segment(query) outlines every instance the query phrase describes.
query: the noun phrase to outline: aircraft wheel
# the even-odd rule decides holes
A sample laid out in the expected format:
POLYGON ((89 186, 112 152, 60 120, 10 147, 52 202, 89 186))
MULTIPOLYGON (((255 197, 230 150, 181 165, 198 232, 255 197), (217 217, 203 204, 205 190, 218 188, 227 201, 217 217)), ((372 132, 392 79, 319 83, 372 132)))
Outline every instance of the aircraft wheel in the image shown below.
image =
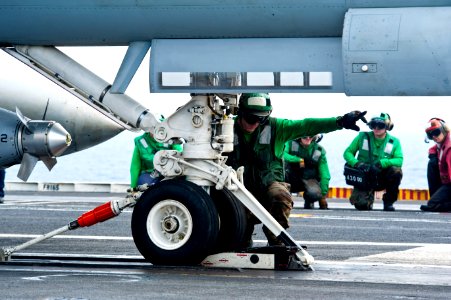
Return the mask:
POLYGON ((165 180, 153 186, 143 194, 133 210, 131 225, 133 239, 138 249, 145 259, 153 264, 162 265, 191 265, 200 263, 212 250, 215 245, 219 229, 218 213, 210 196, 200 187, 190 182, 182 180, 165 180))
POLYGON ((219 216, 220 226, 217 243, 213 251, 214 253, 225 252, 234 250, 238 250, 242 248, 246 238, 245 236, 247 224, 247 218, 246 209, 232 192, 225 188, 221 190, 217 190, 212 187, 210 194, 216 206, 219 216))

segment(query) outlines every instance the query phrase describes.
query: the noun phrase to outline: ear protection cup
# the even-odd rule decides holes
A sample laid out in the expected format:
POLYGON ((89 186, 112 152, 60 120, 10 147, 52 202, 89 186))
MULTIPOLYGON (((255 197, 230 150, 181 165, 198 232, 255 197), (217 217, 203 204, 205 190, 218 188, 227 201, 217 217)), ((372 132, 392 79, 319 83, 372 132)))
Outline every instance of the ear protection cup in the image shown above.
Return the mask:
POLYGON ((318 143, 322 140, 324 135, 321 133, 319 134, 317 134, 316 137, 315 142, 318 143))
POLYGON ((385 120, 386 118, 386 122, 387 130, 390 131, 393 129, 394 125, 394 124, 391 119, 390 115, 387 113, 381 113, 380 117, 384 118, 385 120))

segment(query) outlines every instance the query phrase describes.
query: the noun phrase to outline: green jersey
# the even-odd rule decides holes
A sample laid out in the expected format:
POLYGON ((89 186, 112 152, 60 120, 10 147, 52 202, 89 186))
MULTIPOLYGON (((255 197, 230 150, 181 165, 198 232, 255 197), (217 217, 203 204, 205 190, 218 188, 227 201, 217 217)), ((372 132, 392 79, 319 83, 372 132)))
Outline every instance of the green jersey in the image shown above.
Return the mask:
MULTIPOLYGON (((290 141, 285 144, 284 161, 288 164, 296 164, 297 167, 302 160, 304 160, 304 167, 302 171, 302 178, 298 179, 315 179, 319 181, 322 195, 327 195, 329 188, 329 183, 331 178, 326 155, 326 150, 315 142, 310 143, 309 147, 304 147, 297 141, 290 141)), ((293 168, 295 171, 297 168, 293 168)))
POLYGON ((163 143, 158 142, 148 133, 144 133, 144 134, 134 139, 135 148, 133 154, 130 168, 131 182, 131 187, 133 188, 137 186, 138 179, 140 174, 145 173, 150 173, 154 171, 153 159, 156 153, 160 150, 167 150, 165 149, 173 150, 182 151, 182 146, 177 144, 175 145, 170 145, 163 143))
POLYGON ((400 142, 398 139, 388 133, 386 135, 384 139, 376 139, 373 132, 360 132, 345 151, 343 155, 346 162, 351 166, 355 166, 358 162, 371 163, 375 163, 380 162, 382 168, 387 168, 391 166, 398 167, 402 167, 403 159, 403 154, 400 142), (369 152, 369 147, 371 147, 371 155, 369 152))
POLYGON ((268 122, 260 126, 251 134, 246 134, 237 123, 235 124, 234 151, 228 154, 227 164, 236 169, 241 166, 244 166, 244 179, 246 187, 255 195, 265 190, 273 182, 284 182, 283 162, 282 159, 284 151, 284 146, 287 141, 293 140, 303 136, 311 136, 320 133, 325 133, 340 129, 337 125, 336 118, 308 118, 301 120, 292 120, 273 118, 269 118, 268 122))

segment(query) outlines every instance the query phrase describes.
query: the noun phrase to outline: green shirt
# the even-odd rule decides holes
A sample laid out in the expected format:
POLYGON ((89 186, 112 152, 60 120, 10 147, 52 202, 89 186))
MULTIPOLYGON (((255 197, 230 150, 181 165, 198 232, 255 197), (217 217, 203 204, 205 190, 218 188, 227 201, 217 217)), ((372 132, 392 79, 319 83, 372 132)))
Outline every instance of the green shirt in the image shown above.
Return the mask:
POLYGON ((380 162, 382 168, 387 168, 391 166, 402 167, 403 161, 403 154, 400 142, 399 140, 391 135, 387 132, 385 138, 381 139, 376 139, 372 131, 368 132, 369 136, 369 141, 371 145, 371 159, 370 159, 368 143, 366 132, 360 132, 358 136, 356 137, 345 151, 343 155, 346 162, 351 166, 355 166, 358 162, 371 163, 375 163, 380 162), (358 152, 357 158, 355 157, 358 152))
POLYGON ((276 122, 275 135, 275 142, 274 149, 276 157, 281 158, 283 157, 285 143, 288 141, 297 139, 303 136, 312 136, 321 133, 325 133, 334 131, 341 128, 337 126, 336 121, 337 118, 334 117, 330 118, 308 118, 301 120, 291 120, 275 118, 276 122))
POLYGON ((329 183, 331 178, 326 156, 326 152, 323 147, 319 146, 317 143, 313 142, 307 147, 303 147, 298 141, 290 141, 285 144, 284 159, 286 163, 290 163, 299 164, 301 160, 304 160, 305 165, 303 175, 304 179, 316 179, 319 181, 322 195, 327 195, 329 188, 329 183))
POLYGON ((139 176, 143 173, 150 173, 154 171, 153 159, 155 155, 159 150, 163 150, 167 149, 172 150, 182 151, 182 146, 178 144, 170 145, 158 142, 146 132, 142 135, 134 139, 135 146, 132 157, 130 169, 131 181, 131 188, 136 188, 139 176))
POLYGON ((325 133, 340 129, 336 123, 336 117, 332 118, 308 118, 301 120, 291 120, 274 118, 270 118, 266 124, 260 126, 251 134, 244 133, 240 126, 236 123, 235 128, 234 151, 228 154, 229 158, 226 162, 235 169, 241 166, 245 166, 244 177, 246 187, 255 195, 262 192, 273 182, 283 182, 284 180, 282 156, 283 157, 285 142, 305 136, 309 136, 321 133, 325 133))

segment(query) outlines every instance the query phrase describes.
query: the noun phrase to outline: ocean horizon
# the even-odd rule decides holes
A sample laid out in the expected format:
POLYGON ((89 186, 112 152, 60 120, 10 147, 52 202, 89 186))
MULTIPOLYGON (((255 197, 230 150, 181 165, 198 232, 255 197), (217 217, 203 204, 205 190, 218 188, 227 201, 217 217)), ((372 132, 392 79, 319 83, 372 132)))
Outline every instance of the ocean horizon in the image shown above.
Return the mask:
MULTIPOLYGON (((57 158, 58 162, 52 171, 48 171, 42 162, 38 162, 28 181, 33 182, 68 183, 115 183, 128 184, 130 180, 129 169, 134 146, 133 138, 143 133, 123 132, 107 141, 94 147, 70 155, 57 158)), ((427 149, 433 144, 424 144, 423 135, 404 135, 400 137, 404 155, 403 172, 403 177, 400 188, 419 189, 427 189, 426 169, 427 165, 427 149), (422 149, 418 146, 414 147, 408 145, 420 145, 422 149)), ((343 168, 344 164, 343 153, 357 133, 349 131, 338 131, 326 134, 320 144, 326 149, 329 168, 331 175, 330 187, 347 187, 343 174, 343 168)), ((6 169, 6 181, 15 182, 21 181, 17 176, 19 164, 6 169)))

